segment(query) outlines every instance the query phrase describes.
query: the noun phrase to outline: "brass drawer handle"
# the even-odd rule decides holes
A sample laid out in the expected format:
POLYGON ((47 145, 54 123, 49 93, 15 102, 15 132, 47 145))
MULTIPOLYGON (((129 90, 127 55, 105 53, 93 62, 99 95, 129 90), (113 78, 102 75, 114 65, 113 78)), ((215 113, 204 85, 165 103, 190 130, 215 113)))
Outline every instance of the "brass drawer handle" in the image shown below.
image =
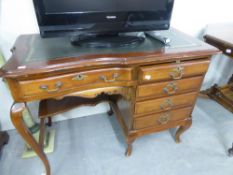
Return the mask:
POLYGON ((82 81, 80 80, 85 80, 88 76, 83 74, 79 74, 77 75, 73 78, 71 79, 73 80, 82 81))
POLYGON ((178 89, 177 85, 178 84, 173 82, 168 84, 167 84, 165 88, 163 89, 164 93, 168 94, 169 95, 175 94, 178 89))
POLYGON ((119 74, 118 73, 114 73, 112 76, 113 78, 109 80, 108 80, 106 76, 102 75, 101 77, 100 75, 100 79, 107 83, 115 82, 117 79, 118 77, 119 79, 119 74))
POLYGON ((174 71, 169 74, 172 79, 178 80, 182 78, 184 73, 184 67, 180 66, 179 66, 173 70, 174 71))
POLYGON ((171 117, 169 113, 167 113, 162 115, 158 118, 157 122, 159 122, 157 123, 164 125, 162 124, 167 124, 169 121, 171 117))
POLYGON ((172 109, 172 108, 174 105, 171 99, 167 99, 164 103, 160 105, 160 108, 163 110, 167 110, 172 109))
POLYGON ((61 88, 63 84, 62 82, 56 82, 54 86, 55 86, 55 89, 50 90, 47 85, 42 85, 41 84, 40 89, 49 93, 53 93, 58 92, 61 88))

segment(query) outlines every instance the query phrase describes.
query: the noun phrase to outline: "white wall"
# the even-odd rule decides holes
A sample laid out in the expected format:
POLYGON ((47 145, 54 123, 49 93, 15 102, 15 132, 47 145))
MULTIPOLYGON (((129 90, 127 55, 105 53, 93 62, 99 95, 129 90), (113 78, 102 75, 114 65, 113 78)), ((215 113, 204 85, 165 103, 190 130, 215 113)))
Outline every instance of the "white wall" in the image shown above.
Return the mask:
POLYGON ((216 23, 233 22, 233 12, 232 14, 233 1, 231 0, 175 0, 175 4, 173 13, 172 24, 174 27, 192 35, 196 36, 205 28, 207 24, 214 23, 216 23))
MULTIPOLYGON (((200 35, 209 23, 229 22, 233 22, 233 12, 232 14, 233 1, 231 0, 175 0, 175 3, 172 21, 172 26, 196 37, 200 35)), ((10 50, 15 40, 20 34, 35 33, 39 32, 32 4, 32 0, 0 0, 0 48, 7 59, 10 57, 10 50)), ((205 81, 204 86, 205 88, 216 82, 224 83, 232 72, 231 68, 233 65, 233 61, 227 58, 223 58, 219 59, 220 56, 216 56, 213 60, 205 81), (225 75, 225 79, 220 78, 225 75)), ((12 100, 8 92, 3 83, 0 83, 0 121, 3 130, 13 128, 10 121, 9 110, 12 103, 12 100)), ((101 104, 94 108, 89 108, 87 107, 74 110, 65 115, 60 115, 60 119, 66 119, 66 117, 76 117, 105 112, 109 107, 105 104, 101 104)), ((29 105, 33 108, 33 113, 36 114, 36 104, 29 105)))
MULTIPOLYGON (((175 4, 173 14, 172 22, 172 26, 198 38, 202 38, 204 32, 208 24, 216 23, 233 22, 233 12, 232 14, 233 0, 220 0, 222 1, 216 0, 175 0, 175 4)), ((211 65, 206 76, 203 84, 202 89, 205 89, 210 86, 216 83, 221 84, 219 85, 225 84, 232 74, 233 72, 233 60, 225 56, 219 55, 212 58, 211 65)))

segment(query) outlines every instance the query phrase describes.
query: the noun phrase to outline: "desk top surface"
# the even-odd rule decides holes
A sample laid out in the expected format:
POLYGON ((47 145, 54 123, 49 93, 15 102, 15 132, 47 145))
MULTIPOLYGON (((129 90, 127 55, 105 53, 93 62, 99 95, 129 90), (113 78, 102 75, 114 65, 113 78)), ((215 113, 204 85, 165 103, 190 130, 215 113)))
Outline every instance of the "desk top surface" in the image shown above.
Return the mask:
POLYGON ((212 55, 218 52, 218 50, 207 44, 174 29, 171 29, 167 31, 160 31, 161 34, 170 38, 171 42, 170 46, 165 46, 158 41, 147 37, 145 41, 141 44, 133 47, 115 48, 88 48, 71 45, 69 38, 50 38, 42 39, 38 34, 26 35, 22 35, 17 39, 12 51, 13 52, 12 56, 1 70, 0 75, 4 77, 9 77, 26 76, 30 74, 45 73, 70 69, 74 69, 92 66, 103 66, 110 65, 114 66, 119 65, 127 65, 144 63, 165 61, 179 56, 180 58, 193 57, 204 57, 212 55))

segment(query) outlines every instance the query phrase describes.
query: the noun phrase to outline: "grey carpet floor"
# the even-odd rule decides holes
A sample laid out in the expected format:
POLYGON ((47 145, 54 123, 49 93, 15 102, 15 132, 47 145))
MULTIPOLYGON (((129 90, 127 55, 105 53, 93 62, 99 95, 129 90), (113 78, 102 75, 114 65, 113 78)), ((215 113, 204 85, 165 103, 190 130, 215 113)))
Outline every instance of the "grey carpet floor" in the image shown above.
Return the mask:
MULTIPOLYGON (((193 113, 193 125, 187 132, 182 135, 182 143, 176 144, 173 137, 175 132, 175 129, 145 136, 140 138, 135 141, 132 156, 127 158, 124 154, 126 146, 123 135, 114 117, 109 117, 105 114, 74 119, 56 123, 52 126, 57 129, 55 152, 48 155, 49 160, 52 168, 52 175, 195 175, 233 175, 233 158, 227 157, 227 150, 231 145, 233 141, 233 115, 229 112, 213 101, 199 98, 193 113)), ((14 131, 10 131, 10 143, 4 148, 0 162, 0 175, 41 175, 44 171, 42 164, 38 158, 22 159, 20 157, 23 150, 23 142, 19 135, 14 131)))

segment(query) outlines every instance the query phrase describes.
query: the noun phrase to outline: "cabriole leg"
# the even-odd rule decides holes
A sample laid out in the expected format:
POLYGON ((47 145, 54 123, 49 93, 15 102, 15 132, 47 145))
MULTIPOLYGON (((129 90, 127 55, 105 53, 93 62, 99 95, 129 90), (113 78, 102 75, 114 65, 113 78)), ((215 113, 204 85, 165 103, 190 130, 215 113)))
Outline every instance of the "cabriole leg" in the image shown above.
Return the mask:
POLYGON ((125 156, 131 156, 133 148, 133 146, 132 145, 135 139, 133 138, 128 138, 126 142, 127 142, 127 148, 125 154, 125 156))
POLYGON ((176 143, 180 143, 181 142, 180 138, 181 134, 183 134, 186 130, 190 128, 192 124, 192 119, 191 119, 187 120, 187 121, 184 125, 180 126, 176 133, 175 138, 176 143))
POLYGON ((45 167, 46 171, 46 175, 51 175, 49 162, 42 148, 35 140, 29 130, 26 126, 24 122, 22 113, 26 108, 25 104, 23 103, 14 103, 11 108, 11 119, 13 124, 18 132, 23 138, 31 147, 42 161, 45 167))

